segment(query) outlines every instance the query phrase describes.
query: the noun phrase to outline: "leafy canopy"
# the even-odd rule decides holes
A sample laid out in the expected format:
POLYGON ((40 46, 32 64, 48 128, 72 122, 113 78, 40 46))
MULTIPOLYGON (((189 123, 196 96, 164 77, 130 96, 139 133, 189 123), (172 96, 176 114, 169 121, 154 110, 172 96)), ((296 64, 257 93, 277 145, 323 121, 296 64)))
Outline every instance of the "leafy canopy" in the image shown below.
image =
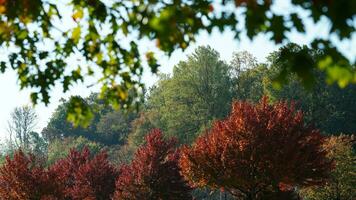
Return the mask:
POLYGON ((235 102, 230 115, 224 120, 215 122, 212 128, 206 134, 199 137, 191 147, 183 147, 180 163, 183 175, 194 185, 200 187, 223 188, 239 199, 273 199, 267 196, 291 195, 288 191, 293 191, 294 187, 317 185, 325 181, 332 166, 330 161, 326 157, 326 152, 321 148, 324 140, 319 131, 304 123, 303 114, 295 110, 294 106, 282 101, 272 105, 268 104, 267 98, 263 98, 260 103, 255 105, 247 102, 235 102))
MULTIPOLYGON (((148 65, 151 72, 156 72, 159 64, 153 51, 141 52, 138 47, 139 42, 145 39, 156 41, 156 45, 162 52, 170 54, 177 49, 185 49, 194 41, 197 34, 203 30, 210 32, 216 27, 221 31, 228 29, 234 31, 236 39, 240 36, 241 32, 246 31, 248 37, 252 38, 261 33, 270 33, 272 41, 276 43, 287 42, 289 38, 288 33, 292 31, 305 33, 305 26, 298 12, 292 12, 282 15, 273 9, 274 1, 240 0, 228 0, 224 1, 202 0, 185 1, 181 0, 170 1, 160 0, 129 0, 125 1, 75 0, 60 1, 30 0, 0 0, 0 45, 6 54, 0 59, 0 69, 3 74, 9 68, 16 71, 21 89, 26 88, 32 88, 31 98, 34 103, 43 102, 48 105, 50 98, 50 90, 55 84, 60 84, 65 92, 75 83, 83 81, 92 76, 98 78, 95 84, 101 85, 101 91, 100 96, 108 103, 116 107, 129 107, 139 102, 144 85, 141 80, 144 65, 148 65), (240 9, 242 17, 238 16, 235 8, 240 9), (244 19, 240 25, 239 18, 244 19)), ((356 2, 348 0, 326 1, 292 0, 293 5, 308 13, 315 23, 325 18, 331 22, 328 37, 312 41, 312 46, 326 53, 316 61, 317 65, 310 65, 308 55, 302 52, 285 51, 284 59, 290 59, 293 63, 288 70, 303 76, 312 67, 318 67, 326 71, 331 81, 338 81, 342 87, 351 82, 356 82, 356 73, 350 62, 331 42, 331 37, 342 40, 350 40, 355 29, 354 22, 356 10, 356 2)), ((71 103, 72 107, 71 113, 75 115, 69 119, 76 124, 86 124, 93 116, 87 106, 79 98, 72 98, 71 103)), ((309 83, 309 79, 305 79, 305 83, 309 83)))
POLYGON ((174 138, 164 139, 161 131, 157 129, 153 129, 146 137, 146 144, 142 145, 136 152, 133 160, 130 165, 123 165, 120 169, 120 175, 116 183, 116 191, 113 199, 122 200, 120 199, 128 200, 143 199, 141 200, 158 199, 187 200, 192 199, 191 192, 191 188, 183 178, 178 165, 179 155, 179 151, 175 148, 176 144, 176 140, 174 138))

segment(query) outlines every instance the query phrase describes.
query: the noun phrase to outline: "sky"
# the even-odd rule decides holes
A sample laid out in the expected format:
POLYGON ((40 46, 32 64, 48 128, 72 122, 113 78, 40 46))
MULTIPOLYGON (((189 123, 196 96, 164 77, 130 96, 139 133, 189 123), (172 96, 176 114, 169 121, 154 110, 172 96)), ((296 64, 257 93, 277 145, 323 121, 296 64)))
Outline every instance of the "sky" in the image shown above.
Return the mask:
MULTIPOLYGON (((222 33, 215 31, 209 35, 203 32, 198 35, 195 43, 187 48, 184 52, 180 51, 175 51, 170 57, 163 55, 159 58, 161 65, 160 72, 167 73, 171 73, 174 66, 180 61, 186 59, 188 55, 192 53, 196 47, 203 45, 208 45, 220 53, 221 58, 229 63, 234 52, 242 51, 246 50, 253 54, 259 62, 263 62, 268 54, 278 49, 281 45, 276 45, 270 41, 268 35, 259 35, 251 41, 243 34, 240 40, 234 39, 232 31, 226 31, 222 33)), ((1 93, 0 104, 0 139, 4 140, 7 135, 7 122, 10 118, 10 114, 15 107, 26 105, 31 105, 29 95, 31 90, 24 90, 20 91, 15 72, 8 69, 4 74, 0 74, 0 89, 1 93)), ((36 105, 35 109, 39 117, 36 131, 40 131, 48 122, 53 112, 60 103, 60 98, 67 98, 72 95, 88 96, 92 92, 97 92, 99 87, 93 87, 89 88, 84 84, 77 84, 72 87, 69 92, 64 94, 60 86, 57 86, 52 89, 50 103, 48 106, 41 104, 36 105)), ((330 24, 325 20, 320 23, 316 24, 309 20, 304 21, 307 34, 300 34, 293 32, 288 34, 290 41, 300 44, 308 44, 313 38, 320 37, 328 37, 327 32, 330 24)), ((334 40, 334 44, 350 59, 356 59, 356 48, 351 48, 356 46, 356 33, 349 42, 341 42, 334 40)), ((158 78, 149 72, 145 72, 143 79, 147 87, 152 86, 158 78)), ((279 5, 275 9, 286 12, 292 8, 284 0, 280 0, 275 4, 279 5)), ((141 46, 143 51, 151 49, 151 45, 141 46)))

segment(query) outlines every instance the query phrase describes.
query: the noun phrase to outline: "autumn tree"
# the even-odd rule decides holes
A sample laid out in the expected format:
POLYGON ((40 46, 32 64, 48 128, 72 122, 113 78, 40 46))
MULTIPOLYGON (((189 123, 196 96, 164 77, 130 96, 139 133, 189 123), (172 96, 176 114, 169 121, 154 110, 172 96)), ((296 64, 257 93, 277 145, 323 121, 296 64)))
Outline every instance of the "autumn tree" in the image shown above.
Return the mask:
POLYGON ((183 175, 194 185, 199 187, 208 186, 212 188, 220 188, 229 192, 237 198, 250 200, 257 199, 265 199, 271 197, 290 196, 294 187, 307 186, 324 183, 333 164, 325 157, 326 153, 322 147, 324 137, 311 126, 304 123, 302 112, 295 110, 294 105, 286 102, 280 102, 270 105, 267 98, 263 98, 257 105, 246 102, 237 102, 233 103, 231 114, 224 120, 216 121, 211 129, 204 135, 198 138, 192 146, 183 148, 180 163, 183 175))
POLYGON ((179 200, 192 199, 191 194, 191 189, 190 187, 180 174, 178 165, 179 153, 175 148, 176 140, 174 139, 164 139, 161 131, 157 129, 151 131, 151 133, 146 136, 146 143, 138 149, 131 164, 122 166, 120 170, 120 175, 116 183, 116 190, 114 199, 123 200, 133 200, 140 199, 145 200, 174 199, 179 200))
POLYGON ((324 147, 327 151, 327 157, 335 161, 335 168, 331 171, 331 176, 326 183, 323 185, 306 188, 301 190, 301 194, 305 200, 351 200, 356 198, 356 160, 356 156, 355 152, 352 147, 354 140, 351 136, 332 136, 325 141, 324 147))
POLYGON ((110 199, 114 192, 115 188, 115 181, 118 175, 117 169, 109 163, 105 152, 100 153, 91 158, 89 148, 85 148, 80 152, 72 149, 67 157, 56 162, 49 170, 52 173, 56 175, 55 182, 57 183, 57 187, 61 190, 65 197, 75 200, 84 199, 96 199, 101 200, 110 199))
POLYGON ((13 158, 7 157, 5 162, 0 168, 0 198, 3 199, 13 200, 34 199, 54 199, 61 198, 62 194, 54 182, 54 176, 45 169, 41 163, 41 162, 31 155, 27 155, 21 151, 19 151, 14 154, 13 158))

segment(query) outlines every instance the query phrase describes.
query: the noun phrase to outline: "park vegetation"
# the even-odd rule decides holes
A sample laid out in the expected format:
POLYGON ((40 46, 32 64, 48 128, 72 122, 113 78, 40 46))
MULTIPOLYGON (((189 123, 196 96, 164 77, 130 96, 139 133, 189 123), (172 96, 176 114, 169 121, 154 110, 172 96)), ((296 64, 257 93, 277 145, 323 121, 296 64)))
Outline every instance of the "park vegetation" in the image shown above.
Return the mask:
MULTIPOLYGON (((201 46, 174 67, 172 74, 160 74, 157 83, 146 92, 144 102, 136 109, 116 110, 99 98, 100 94, 94 93, 87 98, 76 96, 72 97, 89 106, 92 112, 92 119, 87 127, 76 126, 66 120, 71 108, 70 99, 64 99, 41 132, 35 132, 37 114, 28 106, 15 109, 9 121, 9 139, 3 143, 0 164, 0 198, 15 200, 31 199, 35 200, 96 199, 158 200, 179 199, 217 199, 258 200, 262 199, 345 200, 355 200, 355 140, 353 135, 356 131, 356 85, 349 85, 342 89, 336 84, 326 84, 328 77, 317 69, 312 71, 315 82, 308 90, 304 87, 298 74, 290 74, 282 85, 275 81, 282 67, 280 60, 282 49, 270 54, 265 63, 259 63, 249 52, 236 52, 229 63, 221 59, 218 52, 209 47, 201 46)), ((287 48, 303 52, 307 49, 311 58, 318 56, 319 52, 290 43, 287 48)))

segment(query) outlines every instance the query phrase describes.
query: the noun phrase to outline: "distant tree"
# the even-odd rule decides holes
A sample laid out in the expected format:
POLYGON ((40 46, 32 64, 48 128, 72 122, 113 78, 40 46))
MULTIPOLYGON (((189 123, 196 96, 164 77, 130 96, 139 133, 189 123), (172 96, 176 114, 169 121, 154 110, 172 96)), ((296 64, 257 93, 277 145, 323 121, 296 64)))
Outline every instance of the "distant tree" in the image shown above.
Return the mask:
POLYGON ((305 200, 352 200, 356 198, 356 154, 352 147, 354 140, 349 136, 332 136, 325 142, 324 147, 327 151, 327 157, 335 161, 335 167, 332 171, 330 179, 323 185, 306 188, 301 190, 301 194, 305 200))
POLYGON ((267 70, 263 64, 259 64, 256 58, 250 53, 246 51, 241 51, 243 52, 238 52, 234 53, 230 65, 230 73, 233 84, 232 88, 233 92, 234 99, 247 100, 251 100, 257 102, 263 95, 263 78, 267 70))
MULTIPOLYGON (((190 55, 186 61, 182 61, 174 67, 172 76, 162 75, 156 87, 152 88, 146 102, 146 115, 156 115, 154 121, 153 127, 159 128, 165 131, 168 136, 173 136, 178 138, 179 142, 184 143, 191 143, 197 136, 201 129, 209 128, 212 120, 222 118, 228 114, 233 96, 232 95, 232 82, 229 70, 230 66, 220 59, 219 53, 208 46, 207 47, 201 46, 196 49, 194 53, 190 55)), ((133 132, 146 133, 150 130, 142 131, 136 131, 135 128, 133 132)), ((146 123, 140 123, 146 127, 151 127, 146 123)), ((140 125, 135 127, 140 129, 140 125)))
POLYGON ((74 126, 73 124, 67 121, 68 110, 71 108, 69 102, 71 98, 77 98, 72 96, 68 101, 63 99, 61 104, 56 109, 52 115, 46 127, 42 131, 42 135, 50 142, 59 139, 70 137, 77 137, 81 136, 91 141, 100 143, 107 146, 122 144, 126 143, 127 136, 131 129, 131 122, 136 116, 136 111, 132 110, 125 112, 123 110, 115 111, 110 107, 106 105, 101 101, 98 98, 97 94, 93 93, 89 97, 80 99, 93 111, 93 119, 89 121, 86 128, 74 126))
MULTIPOLYGON (((71 123, 67 121, 68 110, 70 105, 68 102, 69 100, 62 99, 60 105, 56 109, 52 115, 46 127, 42 130, 42 134, 46 139, 46 140, 50 142, 56 139, 62 139, 68 137, 75 137, 82 136, 88 139, 92 140, 95 136, 95 126, 92 125, 99 120, 99 113, 95 113, 93 121, 89 121, 86 128, 80 127, 76 127, 71 123)), ((88 106, 92 109, 95 109, 95 102, 91 101, 91 97, 86 98, 86 99, 74 96, 69 99, 75 98, 79 98, 88 106)))
MULTIPOLYGON (((347 134, 351 134, 356 133, 356 107, 354 103, 355 99, 356 89, 356 85, 349 85, 341 89, 336 84, 328 85, 324 82, 332 82, 326 75, 317 70, 312 70, 309 78, 313 80, 314 84, 308 89, 302 88, 300 77, 299 79, 296 73, 290 75, 288 78, 281 80, 284 84, 282 85, 276 84, 275 79, 279 78, 278 74, 286 63, 280 61, 279 56, 283 53, 279 50, 270 54, 268 58, 268 71, 264 74, 265 76, 262 87, 265 93, 273 101, 277 101, 284 100, 297 102, 297 107, 305 113, 305 118, 308 123, 312 123, 324 133, 331 134, 338 134, 342 133, 347 134)), ((311 60, 315 60, 318 55, 318 51, 308 50, 311 60)), ((294 48, 303 48, 298 46, 294 48)))
POLYGON ((138 149, 131 164, 122 166, 120 171, 120 175, 116 183, 116 190, 114 199, 121 200, 132 200, 141 199, 143 200, 160 199, 185 200, 192 199, 190 187, 180 174, 178 165, 179 153, 175 148, 176 142, 174 139, 165 140, 163 137, 162 132, 156 129, 151 131, 151 133, 146 136, 146 143, 138 149))
POLYGON ((11 117, 9 121, 8 120, 8 125, 7 129, 9 133, 10 138, 9 138, 11 143, 13 144, 15 148, 20 148, 25 150, 29 150, 30 148, 30 142, 31 134, 34 130, 37 124, 38 118, 38 117, 35 111, 32 107, 28 106, 23 106, 21 107, 16 107, 11 114, 11 117))
POLYGON ((73 138, 75 137, 70 137, 62 139, 58 139, 51 142, 48 147, 47 157, 47 162, 49 165, 54 163, 58 160, 63 159, 69 154, 71 150, 75 150, 80 152, 85 149, 83 148, 88 148, 90 151, 92 155, 98 154, 103 147, 103 146, 98 143, 94 142, 91 141, 80 136, 81 137, 73 138))
POLYGON ((238 77, 241 73, 242 72, 246 71, 246 70, 254 68, 258 66, 258 62, 256 57, 253 56, 250 52, 246 51, 242 51, 238 52, 233 53, 233 57, 230 64, 231 65, 231 69, 230 72, 232 77, 234 78, 238 77))
POLYGON ((128 137, 128 144, 133 147, 138 147, 143 144, 144 144, 145 140, 145 137, 148 131, 158 127, 163 128, 164 126, 161 119, 160 118, 159 108, 151 108, 150 110, 146 110, 140 113, 138 117, 134 120, 132 122, 132 130, 128 137))
POLYGON ((111 144, 117 144, 122 145, 126 143, 128 135, 131 131, 131 123, 136 117, 136 113, 132 111, 133 112, 126 113, 121 110, 122 111, 116 111, 108 112, 108 113, 101 116, 99 121, 96 125, 96 134, 101 138, 102 138, 100 142, 110 145, 111 144))
POLYGON ((183 174, 193 185, 203 187, 220 188, 229 192, 237 198, 250 200, 257 199, 266 199, 284 196, 292 197, 294 187, 307 186, 323 183, 328 177, 332 164, 326 157, 326 153, 322 146, 324 139, 319 131, 304 123, 302 112, 295 110, 294 106, 282 101, 272 105, 268 104, 267 98, 263 98, 257 105, 246 102, 235 102, 230 115, 224 120, 215 122, 211 130, 197 139, 191 147, 183 147, 180 161, 180 165, 183 174))
POLYGON ((39 160, 38 160, 33 156, 29 155, 25 155, 22 151, 19 151, 14 154, 13 158, 7 157, 5 162, 0 168, 0 199, 18 200, 31 199, 61 199, 62 195, 61 191, 59 190, 54 181, 54 176, 47 172, 39 160))
POLYGON ((30 140, 31 152, 34 154, 39 157, 47 157, 48 148, 48 144, 47 141, 38 133, 33 131, 30 134, 30 140))
POLYGON ((127 144, 125 145, 117 145, 114 147, 107 148, 109 159, 111 162, 119 166, 124 164, 128 164, 131 162, 135 152, 136 148, 137 147, 133 146, 127 144))

